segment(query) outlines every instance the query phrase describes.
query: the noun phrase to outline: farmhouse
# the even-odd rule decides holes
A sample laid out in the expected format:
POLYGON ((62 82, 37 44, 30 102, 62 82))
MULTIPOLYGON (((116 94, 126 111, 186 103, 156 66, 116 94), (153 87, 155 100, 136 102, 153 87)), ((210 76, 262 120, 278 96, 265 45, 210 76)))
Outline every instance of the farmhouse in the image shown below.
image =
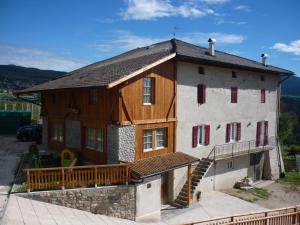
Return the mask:
POLYGON ((291 76, 294 72, 268 65, 266 54, 262 54, 262 63, 215 50, 215 39, 209 39, 208 49, 175 39, 135 49, 114 57, 83 67, 55 80, 19 91, 16 94, 40 92, 42 101, 43 135, 43 144, 49 148, 58 152, 68 149, 87 164, 108 164, 129 163, 132 181, 138 184, 136 192, 137 198, 143 196, 144 207, 137 207, 137 216, 148 215, 157 216, 161 204, 171 203, 178 207, 185 207, 210 190, 218 190, 233 187, 236 181, 248 176, 255 182, 264 179, 276 179, 283 170, 278 140, 278 123, 281 76, 291 76), (154 209, 144 205, 152 201, 154 209))

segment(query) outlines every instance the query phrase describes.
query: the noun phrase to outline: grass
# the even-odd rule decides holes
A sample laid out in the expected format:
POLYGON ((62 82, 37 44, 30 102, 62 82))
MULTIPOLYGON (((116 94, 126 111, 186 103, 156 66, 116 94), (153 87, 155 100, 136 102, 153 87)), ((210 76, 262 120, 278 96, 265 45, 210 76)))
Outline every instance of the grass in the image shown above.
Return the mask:
POLYGON ((235 190, 234 193, 229 193, 235 197, 239 198, 246 201, 253 203, 258 200, 263 199, 265 200, 269 198, 270 196, 270 194, 266 189, 254 187, 254 188, 246 190, 235 190))
POLYGON ((286 174, 284 178, 282 178, 278 179, 277 182, 283 184, 287 184, 296 186, 300 186, 300 172, 289 172, 287 173, 286 174))

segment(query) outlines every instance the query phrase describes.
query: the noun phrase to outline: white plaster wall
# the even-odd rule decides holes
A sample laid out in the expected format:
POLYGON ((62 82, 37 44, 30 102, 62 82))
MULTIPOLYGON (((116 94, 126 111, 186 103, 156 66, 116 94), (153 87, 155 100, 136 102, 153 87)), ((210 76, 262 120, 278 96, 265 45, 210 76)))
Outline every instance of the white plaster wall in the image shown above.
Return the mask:
POLYGON ((144 180, 145 181, 141 184, 137 184, 136 189, 136 221, 139 222, 158 222, 160 221, 161 211, 160 213, 161 205, 161 176, 159 175, 157 176, 151 177, 144 180), (149 188, 148 185, 152 185, 149 188))
MULTIPOLYGON (((258 121, 269 120, 269 137, 276 135, 276 115, 277 83, 280 76, 269 74, 264 74, 255 72, 235 70, 237 74, 237 78, 232 78, 232 70, 230 69, 182 62, 178 62, 177 71, 177 77, 178 81, 177 88, 177 123, 176 150, 181 151, 199 158, 207 157, 209 153, 215 145, 225 144, 226 132, 226 124, 232 122, 241 122, 241 141, 256 140, 256 126, 258 121), (210 124, 210 145, 206 146, 200 146, 196 148, 192 148, 192 127, 201 124, 210 124), (201 105, 197 103, 197 84, 206 84, 206 103, 201 105), (231 87, 238 87, 238 103, 231 103, 231 87), (266 103, 260 103, 261 88, 266 90, 266 103), (205 69, 205 75, 198 74, 198 67, 202 65, 205 69), (265 75, 265 81, 261 81, 260 75, 265 75), (220 125, 219 129, 216 128, 220 125)), ((178 194, 178 190, 180 191, 182 185, 181 181, 184 180, 185 171, 177 170, 174 173, 174 195, 178 194)), ((243 177, 250 162, 242 161, 241 164, 237 177, 243 177)), ((225 177, 223 173, 224 179, 219 178, 220 184, 224 181, 224 187, 232 184, 227 180, 232 174, 227 172, 225 177)), ((209 187, 211 182, 205 181, 209 187)))

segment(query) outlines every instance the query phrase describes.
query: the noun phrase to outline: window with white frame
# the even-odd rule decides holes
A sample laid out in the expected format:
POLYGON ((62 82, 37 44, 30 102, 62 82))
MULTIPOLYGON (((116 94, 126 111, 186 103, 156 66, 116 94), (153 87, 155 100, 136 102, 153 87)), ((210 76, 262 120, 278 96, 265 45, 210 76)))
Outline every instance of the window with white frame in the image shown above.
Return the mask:
POLYGON ((199 125, 198 128, 198 145, 204 145, 205 143, 205 125, 199 125))
POLYGON ((102 128, 97 129, 95 128, 86 128, 86 136, 85 147, 89 149, 95 150, 101 152, 105 151, 104 150, 104 133, 102 128))
POLYGON ((155 130, 156 138, 156 148, 162 148, 166 147, 166 128, 160 128, 155 130))
POLYGON ((231 123, 231 128, 230 141, 237 141, 238 139, 238 138, 237 123, 231 123))
POLYGON ((153 147, 153 141, 152 132, 154 132, 150 129, 147 129, 143 131, 143 147, 144 151, 151 151, 153 147))
POLYGON ((143 93, 143 103, 146 104, 153 104, 153 84, 154 78, 151 78, 147 77, 143 79, 144 84, 143 93))
POLYGON ((55 123, 51 124, 51 138, 53 141, 62 142, 63 142, 63 124, 61 123, 55 123))

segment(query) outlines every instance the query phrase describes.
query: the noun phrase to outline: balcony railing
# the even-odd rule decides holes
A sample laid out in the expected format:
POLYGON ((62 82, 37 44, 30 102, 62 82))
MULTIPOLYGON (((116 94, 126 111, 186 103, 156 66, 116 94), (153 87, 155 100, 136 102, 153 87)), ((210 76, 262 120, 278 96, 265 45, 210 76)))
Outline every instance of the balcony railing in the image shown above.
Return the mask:
POLYGON ((208 158, 217 160, 229 157, 231 157, 258 152, 262 151, 271 150, 275 145, 276 147, 276 137, 269 137, 268 140, 267 144, 263 145, 257 146, 256 140, 245 141, 241 142, 234 142, 221 145, 216 145, 210 153, 208 157, 208 158))

